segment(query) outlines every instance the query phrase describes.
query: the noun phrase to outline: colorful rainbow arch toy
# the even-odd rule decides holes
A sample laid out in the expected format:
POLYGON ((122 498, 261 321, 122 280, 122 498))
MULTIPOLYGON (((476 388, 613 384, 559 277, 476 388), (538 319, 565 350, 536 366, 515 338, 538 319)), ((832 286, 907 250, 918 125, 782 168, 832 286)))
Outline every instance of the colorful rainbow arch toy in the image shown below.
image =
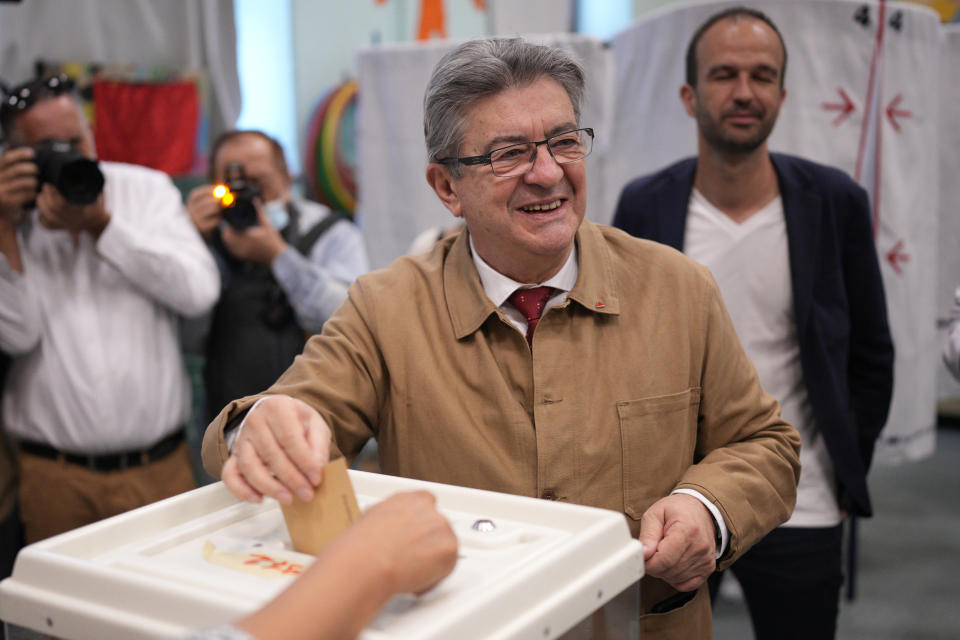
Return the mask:
POLYGON ((355 131, 357 84, 353 79, 331 89, 320 99, 309 120, 304 166, 307 183, 311 197, 335 210, 353 214, 356 204, 355 160, 356 139, 355 131))

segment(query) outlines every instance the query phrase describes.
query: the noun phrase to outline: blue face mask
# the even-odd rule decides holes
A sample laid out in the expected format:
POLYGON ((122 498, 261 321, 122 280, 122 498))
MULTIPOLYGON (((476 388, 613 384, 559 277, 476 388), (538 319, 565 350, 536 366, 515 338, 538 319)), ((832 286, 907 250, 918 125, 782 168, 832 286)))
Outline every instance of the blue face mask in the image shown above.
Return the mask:
POLYGON ((289 222, 289 216, 286 205, 282 199, 277 199, 265 202, 263 206, 265 215, 273 226, 279 231, 284 229, 289 222))

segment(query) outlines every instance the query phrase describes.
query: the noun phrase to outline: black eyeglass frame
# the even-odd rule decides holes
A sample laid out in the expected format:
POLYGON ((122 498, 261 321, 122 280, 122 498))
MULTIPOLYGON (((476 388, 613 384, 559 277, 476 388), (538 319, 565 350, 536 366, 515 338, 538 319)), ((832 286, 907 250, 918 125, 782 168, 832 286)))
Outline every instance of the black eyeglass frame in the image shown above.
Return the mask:
MULTIPOLYGON (((545 144, 551 156, 558 164, 567 164, 585 159, 592 151, 594 136, 594 130, 590 126, 561 132, 540 141, 531 141, 506 145, 492 150, 485 154, 466 157, 450 157, 438 159, 437 163, 448 164, 461 164, 469 166, 489 164, 493 172, 492 155, 511 147, 532 144, 533 148, 529 162, 535 162, 538 147, 545 144), (562 161, 555 156, 549 143, 552 139, 581 131, 586 133, 589 137, 591 142, 589 151, 582 157, 575 160, 562 161)), ((496 177, 515 177, 513 176, 499 176, 494 172, 496 177)))

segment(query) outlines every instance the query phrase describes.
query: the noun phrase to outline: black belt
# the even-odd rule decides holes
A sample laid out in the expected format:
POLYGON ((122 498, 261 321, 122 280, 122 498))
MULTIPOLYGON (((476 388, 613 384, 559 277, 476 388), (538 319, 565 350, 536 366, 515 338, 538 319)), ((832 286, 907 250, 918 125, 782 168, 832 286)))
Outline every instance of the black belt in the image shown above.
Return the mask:
POLYGON ((97 455, 83 455, 63 452, 43 444, 26 441, 19 441, 19 448, 22 452, 36 456, 65 462, 85 467, 89 470, 97 472, 106 472, 122 470, 147 464, 161 459, 174 452, 185 439, 185 431, 181 429, 162 439, 149 448, 144 450, 97 455))

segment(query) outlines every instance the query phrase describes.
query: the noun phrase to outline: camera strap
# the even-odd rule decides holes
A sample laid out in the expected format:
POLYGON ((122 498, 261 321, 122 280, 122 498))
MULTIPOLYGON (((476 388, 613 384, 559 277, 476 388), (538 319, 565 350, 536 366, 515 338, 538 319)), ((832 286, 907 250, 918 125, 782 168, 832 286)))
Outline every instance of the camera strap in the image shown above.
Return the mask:
MULTIPOLYGON (((313 247, 323 234, 324 234, 333 226, 341 220, 349 221, 351 219, 344 213, 332 209, 328 216, 315 225, 293 245, 303 256, 309 256, 313 247)), ((293 218, 297 219, 300 217, 294 214, 293 218)))

